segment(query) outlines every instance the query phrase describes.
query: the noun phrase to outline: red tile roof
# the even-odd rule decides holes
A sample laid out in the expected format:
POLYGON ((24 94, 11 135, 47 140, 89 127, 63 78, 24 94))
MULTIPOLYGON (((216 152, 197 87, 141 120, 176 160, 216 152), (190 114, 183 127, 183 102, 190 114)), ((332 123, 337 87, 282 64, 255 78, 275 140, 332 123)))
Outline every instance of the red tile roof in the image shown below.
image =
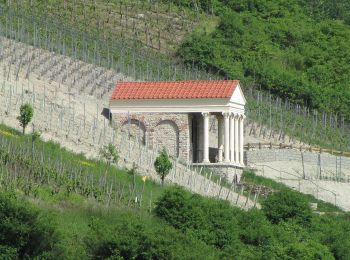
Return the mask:
POLYGON ((200 80, 194 81, 179 81, 157 82, 118 82, 116 87, 111 96, 111 100, 140 99, 189 99, 212 98, 230 98, 239 83, 239 80, 228 80, 206 81, 200 80))

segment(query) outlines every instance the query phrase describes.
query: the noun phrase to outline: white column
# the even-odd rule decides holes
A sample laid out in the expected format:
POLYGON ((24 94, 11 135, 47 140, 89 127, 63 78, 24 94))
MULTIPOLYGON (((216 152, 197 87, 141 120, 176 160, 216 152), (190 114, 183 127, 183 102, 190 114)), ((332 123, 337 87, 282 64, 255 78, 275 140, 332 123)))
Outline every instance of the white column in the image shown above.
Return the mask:
POLYGON ((230 154, 229 143, 230 145, 229 130, 230 132, 229 125, 230 127, 229 122, 230 118, 229 117, 229 113, 223 113, 224 119, 224 154, 225 162, 229 162, 230 160, 230 154))
POLYGON ((218 124, 218 162, 222 162, 223 160, 223 147, 224 147, 223 132, 224 128, 223 123, 223 118, 221 116, 217 116, 218 124))
POLYGON ((203 163, 207 163, 211 162, 209 160, 209 113, 202 113, 203 117, 203 163))
POLYGON ((234 115, 234 148, 235 154, 234 152, 235 156, 234 154, 235 159, 234 160, 237 165, 239 162, 239 142, 238 137, 239 139, 238 134, 238 115, 236 115, 238 114, 234 115))
POLYGON ((240 116, 239 124, 240 134, 239 140, 240 144, 240 154, 239 163, 242 165, 244 165, 244 155, 243 157, 244 153, 244 115, 240 116))
POLYGON ((234 145, 234 135, 235 131, 234 126, 234 114, 230 114, 230 160, 233 164, 234 162, 234 150, 235 152, 234 145))

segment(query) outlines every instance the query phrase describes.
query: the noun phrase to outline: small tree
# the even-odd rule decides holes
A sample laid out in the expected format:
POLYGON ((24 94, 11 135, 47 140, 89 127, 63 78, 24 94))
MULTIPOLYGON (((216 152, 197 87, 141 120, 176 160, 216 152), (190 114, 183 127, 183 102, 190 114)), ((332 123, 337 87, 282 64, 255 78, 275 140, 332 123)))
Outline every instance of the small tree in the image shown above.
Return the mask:
POLYGON ((102 159, 106 160, 106 161, 109 166, 112 162, 113 163, 117 164, 119 157, 118 152, 116 148, 113 144, 110 143, 110 144, 103 146, 100 150, 100 155, 102 158, 102 159))
POLYGON ((17 119, 22 127, 22 131, 24 135, 25 134, 25 130, 30 121, 32 120, 34 111, 33 112, 33 108, 28 102, 20 107, 20 114, 17 118, 17 119))
POLYGON ((166 151, 164 147, 160 154, 156 159, 154 163, 154 166, 156 171, 161 178, 162 185, 164 185, 164 180, 172 168, 172 164, 166 151))

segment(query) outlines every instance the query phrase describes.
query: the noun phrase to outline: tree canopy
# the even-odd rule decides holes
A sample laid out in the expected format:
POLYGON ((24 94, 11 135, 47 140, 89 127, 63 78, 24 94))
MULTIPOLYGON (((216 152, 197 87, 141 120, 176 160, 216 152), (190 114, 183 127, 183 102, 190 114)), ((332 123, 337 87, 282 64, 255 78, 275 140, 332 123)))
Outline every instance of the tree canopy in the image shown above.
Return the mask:
POLYGON ((350 28, 349 23, 350 9, 348 1, 321 1, 288 0, 264 1, 244 0, 217 0, 211 1, 215 13, 220 19, 216 29, 209 33, 201 31, 197 31, 190 35, 180 48, 178 54, 188 62, 194 62, 211 70, 217 71, 228 77, 241 79, 245 84, 254 84, 285 98, 328 112, 339 113, 345 116, 350 116, 350 80, 350 28))

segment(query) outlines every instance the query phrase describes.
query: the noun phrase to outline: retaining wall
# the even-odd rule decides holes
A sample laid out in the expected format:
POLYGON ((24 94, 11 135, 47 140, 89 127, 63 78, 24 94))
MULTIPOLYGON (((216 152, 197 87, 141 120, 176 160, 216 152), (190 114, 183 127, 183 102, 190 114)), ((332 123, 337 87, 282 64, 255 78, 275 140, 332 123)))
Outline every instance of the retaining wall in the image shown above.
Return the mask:
POLYGON ((260 163, 278 161, 295 161, 302 162, 303 159, 305 164, 310 164, 317 165, 321 164, 322 167, 332 167, 337 168, 350 169, 350 158, 342 156, 337 156, 325 153, 315 153, 296 150, 290 149, 260 149, 262 150, 245 151, 245 161, 246 165, 250 165, 256 163, 260 163))

